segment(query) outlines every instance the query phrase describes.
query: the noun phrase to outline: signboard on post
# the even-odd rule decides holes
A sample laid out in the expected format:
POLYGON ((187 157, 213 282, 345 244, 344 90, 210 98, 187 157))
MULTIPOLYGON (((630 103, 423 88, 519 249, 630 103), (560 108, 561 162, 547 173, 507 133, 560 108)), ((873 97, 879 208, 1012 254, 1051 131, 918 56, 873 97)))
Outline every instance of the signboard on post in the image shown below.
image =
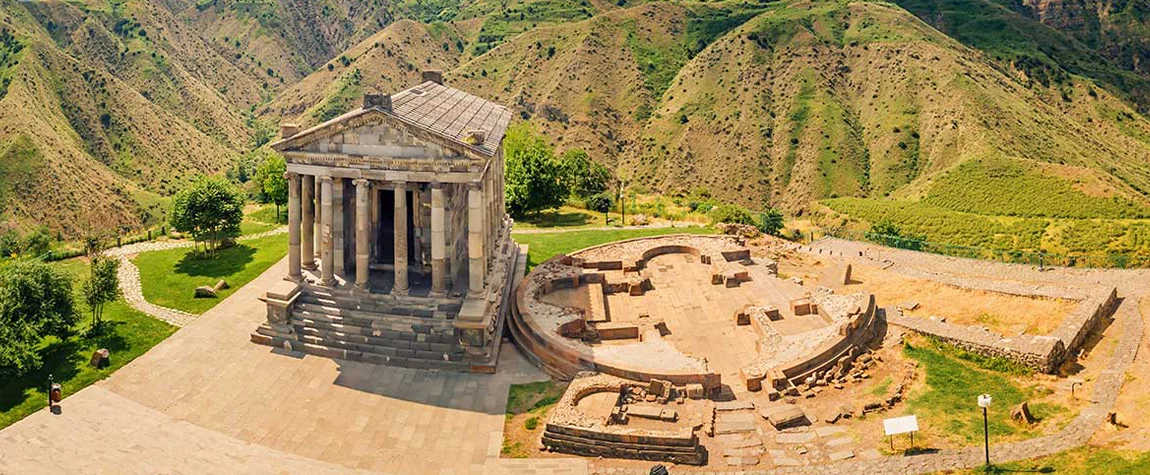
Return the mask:
POLYGON ((890 436, 918 431, 919 429, 916 416, 912 415, 908 416, 888 419, 883 420, 885 435, 890 436))
POLYGON ((893 439, 894 435, 909 433, 912 448, 914 447, 913 440, 913 433, 919 430, 917 419, 915 415, 901 417, 888 419, 884 419, 883 423, 885 435, 890 437, 891 449, 894 450, 893 439))

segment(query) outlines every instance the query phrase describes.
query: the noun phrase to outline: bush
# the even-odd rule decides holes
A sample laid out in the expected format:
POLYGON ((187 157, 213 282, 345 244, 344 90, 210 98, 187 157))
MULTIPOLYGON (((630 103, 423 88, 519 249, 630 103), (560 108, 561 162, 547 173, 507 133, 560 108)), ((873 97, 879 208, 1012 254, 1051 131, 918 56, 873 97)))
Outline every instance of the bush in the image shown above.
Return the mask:
POLYGON ((781 212, 773 208, 768 208, 765 212, 760 215, 759 229, 765 234, 779 237, 784 225, 784 217, 781 212))
POLYGON ((7 377, 19 377, 40 366, 40 358, 37 348, 42 339, 48 335, 66 339, 76 322, 71 280, 57 269, 38 261, 20 261, 6 266, 0 273, 0 375, 7 377))
POLYGON ((587 209, 596 212, 604 213, 605 217, 605 223, 608 218, 608 214, 613 206, 613 199, 610 193, 605 192, 588 197, 585 203, 587 209))
POLYGON ((50 248, 52 240, 52 236, 49 230, 45 227, 41 226, 29 233, 25 239, 25 252, 32 256, 41 256, 47 253, 50 248))
POLYGON ((743 207, 733 204, 724 204, 711 209, 708 216, 712 224, 722 223, 741 224, 754 226, 758 226, 759 224, 750 211, 743 207))

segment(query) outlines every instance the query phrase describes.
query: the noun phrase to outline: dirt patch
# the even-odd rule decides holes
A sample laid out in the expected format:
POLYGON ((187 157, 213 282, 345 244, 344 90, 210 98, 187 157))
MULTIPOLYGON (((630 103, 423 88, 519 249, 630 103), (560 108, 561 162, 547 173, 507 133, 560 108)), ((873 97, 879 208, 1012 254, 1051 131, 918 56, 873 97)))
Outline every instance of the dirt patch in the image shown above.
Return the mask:
POLYGON ((501 456, 509 458, 525 458, 547 453, 538 451, 540 438, 549 412, 559 400, 566 389, 567 383, 560 381, 547 381, 524 384, 510 385, 501 456))

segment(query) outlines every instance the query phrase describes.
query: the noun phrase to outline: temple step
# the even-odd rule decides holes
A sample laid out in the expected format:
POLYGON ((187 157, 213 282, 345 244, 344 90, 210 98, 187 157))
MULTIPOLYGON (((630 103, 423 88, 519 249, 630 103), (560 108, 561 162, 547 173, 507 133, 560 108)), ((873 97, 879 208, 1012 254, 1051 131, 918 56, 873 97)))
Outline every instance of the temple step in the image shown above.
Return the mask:
POLYGON ((268 342, 260 341, 256 343, 277 347, 289 345, 291 350, 322 357, 409 368, 466 371, 470 368, 469 364, 461 361, 445 360, 439 354, 434 358, 430 358, 431 354, 422 354, 407 350, 403 351, 397 350, 393 356, 386 348, 354 349, 337 340, 323 340, 305 336, 299 341, 275 338, 268 342))

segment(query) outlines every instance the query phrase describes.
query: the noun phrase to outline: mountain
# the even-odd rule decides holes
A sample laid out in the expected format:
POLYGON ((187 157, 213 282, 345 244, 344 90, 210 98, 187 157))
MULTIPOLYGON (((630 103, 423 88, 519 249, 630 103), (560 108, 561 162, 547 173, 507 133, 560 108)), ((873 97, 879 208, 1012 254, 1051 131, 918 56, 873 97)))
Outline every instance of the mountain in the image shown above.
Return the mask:
POLYGON ((200 173, 218 173, 234 167, 240 155, 269 140, 269 128, 250 112, 333 56, 390 21, 390 14, 380 2, 255 2, 155 0, 129 0, 74 2, 28 2, 0 0, 0 214, 6 226, 23 227, 46 224, 65 235, 76 236, 91 230, 133 229, 162 220, 168 197, 200 173))
MULTIPOLYGON (((702 188, 718 197, 756 208, 775 206, 803 214, 817 200, 842 197, 917 200, 945 195, 955 210, 972 201, 947 178, 951 173, 978 174, 1002 168, 1052 177, 1086 200, 1117 200, 1139 209, 1146 206, 1150 180, 1150 124, 1136 109, 1139 89, 1124 89, 1122 84, 1145 84, 1143 76, 1110 63, 1067 34, 1003 7, 1003 16, 1031 29, 1011 58, 948 35, 899 6, 887 3, 783 1, 762 4, 733 2, 703 4, 658 2, 598 10, 584 20, 552 22, 503 39, 490 48, 468 23, 439 24, 438 29, 457 32, 469 45, 432 56, 428 65, 448 69, 448 82, 513 106, 521 117, 534 122, 560 149, 582 147, 632 183, 658 193, 683 194, 702 188), (1035 65, 1020 59, 1026 52, 1042 52, 1041 42, 1062 45, 1075 54, 1051 52, 1035 65), (1073 61, 1096 61, 1091 69, 1073 61)), ((317 106, 337 101, 349 108, 357 95, 339 85, 358 72, 356 90, 376 88, 390 92, 414 84, 416 74, 400 62, 381 61, 381 54, 364 53, 370 45, 428 45, 427 29, 396 24, 348 52, 349 61, 288 88, 262 113, 308 124, 321 120, 317 106)), ((984 195, 1011 191, 1010 181, 989 180, 976 191, 984 195)), ((514 13, 487 17, 479 31, 491 31, 492 18, 516 18, 514 13)), ((531 3, 555 10, 557 1, 531 3)))
POLYGON ((314 125, 356 107, 365 91, 398 92, 418 82, 423 69, 442 69, 452 85, 510 105, 561 150, 583 148, 640 191, 677 195, 701 192, 758 209, 771 205, 799 215, 830 210, 871 221, 893 207, 1019 219, 1150 218, 1150 124, 1144 114, 1150 101, 1145 8, 1137 2, 974 0, 823 1, 453 0, 259 0, 128 0, 56 3, 0 1, 0 109, 0 200, 9 224, 47 223, 72 235, 92 225, 135 227, 156 220, 167 197, 197 174, 230 170, 242 154, 269 141, 277 121, 314 125), (51 183, 58 193, 43 194, 35 183, 51 183))

